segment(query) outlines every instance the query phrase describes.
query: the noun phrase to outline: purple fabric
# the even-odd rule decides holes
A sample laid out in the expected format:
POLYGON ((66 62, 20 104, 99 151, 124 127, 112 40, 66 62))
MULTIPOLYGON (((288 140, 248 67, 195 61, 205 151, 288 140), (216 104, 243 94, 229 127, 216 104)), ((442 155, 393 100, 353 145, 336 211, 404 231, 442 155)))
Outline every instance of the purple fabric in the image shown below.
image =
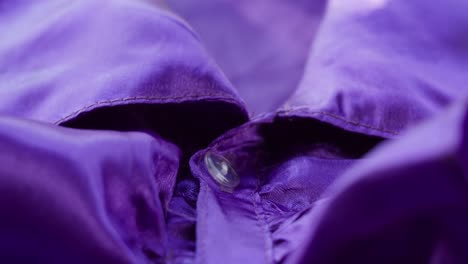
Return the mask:
POLYGON ((435 1, 373 0, 331 1, 243 0, 158 1, 142 0, 68 1, 62 0, 0 1, 0 263, 445 263, 468 263, 468 194, 467 190, 468 164, 468 2, 461 0, 435 1), (239 177, 239 184, 230 190, 223 187, 205 161, 207 153, 215 153, 230 163, 218 170, 239 177))

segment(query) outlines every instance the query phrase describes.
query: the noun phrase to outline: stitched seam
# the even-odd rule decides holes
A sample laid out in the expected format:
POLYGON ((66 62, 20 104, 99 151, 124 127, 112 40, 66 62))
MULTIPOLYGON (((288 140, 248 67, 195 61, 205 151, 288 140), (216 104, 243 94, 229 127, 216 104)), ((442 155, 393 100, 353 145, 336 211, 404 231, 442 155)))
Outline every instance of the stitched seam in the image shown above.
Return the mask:
POLYGON ((374 130, 382 132, 389 133, 394 135, 398 135, 399 133, 395 131, 391 130, 384 129, 376 127, 366 124, 357 122, 358 121, 349 120, 334 114, 326 112, 318 112, 321 114, 329 116, 339 120, 344 121, 352 125, 359 126, 374 130))
POLYGON ((319 114, 329 116, 331 117, 355 126, 359 126, 378 131, 388 133, 395 135, 399 135, 399 133, 395 131, 391 130, 384 129, 376 127, 374 127, 370 125, 358 122, 359 121, 350 120, 332 113, 323 111, 307 111, 307 109, 303 108, 298 108, 300 109, 294 108, 296 109, 289 109, 282 111, 277 112, 279 113, 283 113, 290 116, 290 112, 296 110, 306 110, 308 115, 309 114, 314 115, 319 114))
MULTIPOLYGON (((94 107, 122 102, 128 102, 142 100, 159 100, 182 99, 209 99, 213 100, 220 99, 229 102, 237 103, 237 101, 232 98, 222 97, 212 94, 207 94, 202 96, 198 95, 185 95, 169 97, 159 97, 143 96, 129 97, 113 99, 98 101, 77 110, 65 116, 54 122, 55 125, 59 124, 65 120, 84 112, 94 107), (217 97, 209 98, 206 97, 216 96, 217 97)), ((332 113, 323 111, 312 111, 307 113, 310 114, 315 115, 319 114, 328 116, 355 126, 365 127, 365 128, 374 130, 395 135, 400 135, 396 131, 384 129, 376 127, 356 121, 347 119, 332 113)), ((291 111, 298 110, 307 110, 303 108, 291 108, 286 110, 278 111, 278 113, 283 113, 289 115, 291 111)))
POLYGON ((54 124, 59 124, 65 120, 66 120, 81 113, 85 112, 95 107, 105 105, 111 105, 116 103, 120 103, 136 101, 141 100, 154 100, 159 101, 175 99, 201 99, 220 100, 224 100, 230 102, 237 103, 236 99, 225 97, 220 97, 219 95, 211 94, 207 94, 203 95, 187 95, 162 97, 148 96, 140 96, 119 98, 100 101, 95 102, 90 104, 75 111, 65 116, 54 122, 54 124))
MULTIPOLYGON (((250 128, 259 124, 262 120, 251 120, 251 122, 242 125, 227 132, 217 139, 214 140, 210 145, 211 147, 215 147, 226 142, 230 142, 240 136, 246 130, 250 128)), ((381 132, 388 133, 395 135, 399 135, 399 133, 394 131, 377 128, 371 126, 366 124, 364 124, 350 120, 344 118, 328 112, 320 111, 315 111, 313 112, 309 112, 306 114, 317 115, 325 115, 339 120, 355 126, 359 126, 374 130, 381 132)), ((278 112, 278 114, 284 113, 285 114, 289 114, 290 110, 282 112, 278 112)))
MULTIPOLYGON (((225 144, 227 142, 231 142, 241 136, 242 133, 252 127, 258 125, 260 120, 253 120, 250 122, 242 125, 227 132, 217 139, 214 140, 210 145, 210 147, 215 147, 221 144, 225 144)), ((378 131, 395 135, 399 135, 400 134, 394 131, 377 128, 364 124, 349 120, 333 114, 327 112, 319 111, 312 112, 308 112, 308 114, 315 115, 325 115, 345 122, 355 126, 361 126, 370 129, 378 131)), ((279 112, 279 114, 283 113, 288 114, 289 110, 285 112, 279 112)))
POLYGON ((254 190, 252 197, 252 201, 257 220, 258 223, 264 234, 264 247, 265 259, 267 264, 272 263, 270 258, 268 240, 268 234, 269 232, 266 226, 266 222, 264 218, 265 223, 264 221, 263 223, 260 217, 260 212, 259 214, 257 204, 255 201, 255 195, 259 195, 257 191, 259 190, 260 184, 260 178, 261 177, 257 176, 257 183, 256 190, 254 190))

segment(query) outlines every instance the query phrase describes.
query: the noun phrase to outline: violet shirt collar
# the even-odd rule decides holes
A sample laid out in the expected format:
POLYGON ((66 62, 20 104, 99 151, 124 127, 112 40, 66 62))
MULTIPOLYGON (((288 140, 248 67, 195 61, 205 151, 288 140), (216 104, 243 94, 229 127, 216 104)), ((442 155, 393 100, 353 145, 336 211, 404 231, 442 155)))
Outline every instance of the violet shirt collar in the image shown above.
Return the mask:
POLYGON ((467 201, 463 178, 466 174, 466 137, 467 31, 466 2, 452 0, 440 4, 423 1, 294 1, 203 1, 199 3, 130 1, 20 1, 0 4, 0 187, 0 209, 5 216, 0 222, 0 258, 18 263, 40 262, 45 263, 244 263, 377 263, 385 260, 397 263, 464 263, 467 258, 462 249, 467 236, 464 224, 467 201), (233 190, 223 189, 206 168, 205 157, 210 152, 224 157, 240 179, 233 190), (390 137, 398 140, 376 146, 390 137), (405 130, 418 126, 407 134, 405 130))

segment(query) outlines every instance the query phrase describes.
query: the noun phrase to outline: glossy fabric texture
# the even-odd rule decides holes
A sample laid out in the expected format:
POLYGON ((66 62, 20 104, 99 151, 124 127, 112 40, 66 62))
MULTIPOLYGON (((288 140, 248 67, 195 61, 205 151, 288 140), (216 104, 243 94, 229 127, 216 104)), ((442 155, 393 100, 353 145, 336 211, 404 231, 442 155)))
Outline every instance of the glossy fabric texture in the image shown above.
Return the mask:
POLYGON ((159 1, 141 0, 69 1, 59 0, 0 1, 0 259, 2 263, 437 263, 468 263, 468 232, 467 153, 468 117, 468 4, 462 0, 434 1, 372 0, 332 1, 241 0, 159 1), (208 168, 206 160, 210 152, 227 161, 230 167, 208 168), (228 188, 212 173, 218 171, 235 174, 236 182, 228 188))

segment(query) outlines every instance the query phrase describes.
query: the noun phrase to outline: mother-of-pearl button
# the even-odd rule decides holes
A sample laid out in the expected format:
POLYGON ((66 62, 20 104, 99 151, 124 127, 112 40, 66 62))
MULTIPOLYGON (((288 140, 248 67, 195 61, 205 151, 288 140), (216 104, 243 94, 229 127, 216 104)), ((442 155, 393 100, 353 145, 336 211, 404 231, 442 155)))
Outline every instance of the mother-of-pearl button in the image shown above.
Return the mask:
POLYGON ((227 191, 231 191, 238 185, 240 181, 239 177, 227 159, 220 155, 212 152, 206 152, 204 159, 205 165, 208 171, 214 180, 221 186, 223 190, 227 191))

